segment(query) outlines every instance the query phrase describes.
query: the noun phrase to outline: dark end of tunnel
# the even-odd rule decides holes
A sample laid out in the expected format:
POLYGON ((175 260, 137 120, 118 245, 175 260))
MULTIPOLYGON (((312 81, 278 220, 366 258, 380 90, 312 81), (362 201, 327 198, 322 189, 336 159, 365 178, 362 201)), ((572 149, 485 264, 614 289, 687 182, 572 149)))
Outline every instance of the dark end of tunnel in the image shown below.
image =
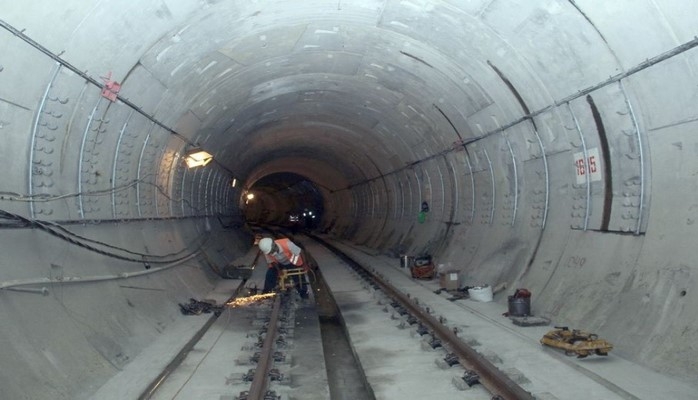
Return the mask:
POLYGON ((260 179, 247 189, 243 199, 245 219, 249 222, 286 226, 292 229, 313 229, 320 226, 324 212, 324 199, 319 187, 313 182, 298 174, 285 172, 268 175, 260 179), (247 197, 250 193, 254 197, 247 197))

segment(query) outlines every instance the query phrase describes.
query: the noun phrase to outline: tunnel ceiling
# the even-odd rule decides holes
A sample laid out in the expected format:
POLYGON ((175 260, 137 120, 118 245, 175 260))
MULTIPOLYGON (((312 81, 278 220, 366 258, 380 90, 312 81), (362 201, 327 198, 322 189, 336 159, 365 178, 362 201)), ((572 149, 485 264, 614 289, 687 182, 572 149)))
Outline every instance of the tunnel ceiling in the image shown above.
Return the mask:
MULTIPOLYGON (((581 92, 691 37, 681 30, 683 14, 667 9, 663 17, 674 30, 657 29, 643 33, 612 18, 613 14, 633 12, 633 18, 648 18, 649 10, 665 11, 655 4, 635 8, 590 1, 499 1, 495 0, 431 1, 354 0, 349 2, 317 0, 291 1, 206 1, 192 2, 162 1, 115 4, 98 2, 92 8, 69 4, 60 12, 45 8, 34 9, 28 19, 24 5, 8 6, 3 20, 55 55, 91 77, 112 70, 114 79, 122 84, 120 96, 140 108, 143 114, 213 153, 217 162, 249 187, 266 174, 286 171, 303 175, 332 193, 458 149, 460 145, 498 132, 542 110, 551 110, 581 92), (641 45, 628 49, 625 27, 631 30, 641 45), (46 29, 43 21, 59 17, 62 23, 46 29)), ((541 132, 551 151, 568 147, 571 132, 541 132)), ((187 146, 180 142, 170 146, 177 156, 187 146)), ((41 96, 37 93, 27 93, 27 100, 41 96)), ((543 118, 556 118, 553 112, 543 118)))
MULTIPOLYGON (((523 3, 509 9, 504 2, 351 1, 332 4, 323 1, 279 2, 215 2, 178 25, 140 56, 140 65, 167 87, 177 115, 196 120, 197 134, 194 139, 208 149, 226 149, 215 156, 241 176, 248 177, 267 163, 280 158, 317 160, 324 169, 333 169, 351 185, 384 174, 448 149, 453 143, 487 133, 525 112, 501 78, 506 75, 517 83, 525 80, 525 90, 520 95, 530 107, 541 107, 568 93, 557 86, 562 82, 583 86, 618 71, 614 68, 602 68, 575 76, 578 65, 545 65, 534 53, 526 54, 531 44, 516 40, 518 34, 540 41, 534 46, 563 54, 571 42, 598 43, 598 33, 570 3, 550 2, 523 19, 520 9, 537 8, 523 3), (489 107, 493 122, 468 125, 467 118, 489 107), (563 31, 566 22, 574 22, 576 31, 563 31), (560 23, 551 28, 548 20, 554 15, 560 23)), ((329 188, 339 189, 336 182, 324 181, 321 175, 312 174, 310 178, 329 188)), ((604 49, 595 54, 610 57, 597 65, 614 65, 610 52, 604 49)))
MULTIPOLYGON (((467 117, 493 104, 492 97, 499 97, 498 107, 509 113, 521 114, 520 108, 487 62, 491 61, 506 72, 516 67, 518 76, 525 75, 534 86, 537 78, 528 76, 529 65, 487 21, 488 8, 503 7, 498 4, 454 3, 359 1, 330 3, 323 1, 283 2, 206 2, 204 8, 174 17, 171 3, 151 11, 171 27, 161 38, 144 49, 134 68, 121 72, 125 97, 135 97, 150 89, 163 94, 156 111, 162 121, 214 153, 217 160, 240 176, 249 177, 273 159, 315 159, 323 169, 335 170, 351 184, 383 174, 449 148, 456 141, 478 135, 466 122, 467 117)), ((513 14, 511 24, 522 24, 533 30, 537 21, 516 21, 513 14)), ((546 90, 527 91, 524 96, 546 96, 546 90)), ((321 181, 321 185, 338 190, 337 182, 321 181)), ((67 53, 65 57, 79 65, 75 54, 67 53)), ((311 180, 323 180, 322 174, 313 174, 311 180)), ((555 12, 572 13, 570 6, 555 12)), ((575 35, 596 35, 582 30, 575 35)), ((530 99, 533 104, 550 100, 530 99)), ((72 42, 79 40, 75 32, 72 42)))
MULTIPOLYGON (((443 102, 456 121, 462 121, 464 116, 477 110, 470 104, 463 104, 463 98, 478 107, 489 103, 481 89, 458 69, 458 61, 409 36, 382 28, 376 19, 382 12, 377 8, 362 10, 359 2, 357 13, 351 20, 344 20, 345 10, 332 10, 336 15, 316 15, 304 8, 302 21, 292 18, 279 21, 277 15, 250 7, 228 16, 214 13, 178 31, 177 38, 165 37, 142 58, 141 65, 157 75, 185 77, 169 84, 173 89, 190 92, 184 97, 194 99, 188 106, 191 113, 202 122, 199 130, 214 134, 206 137, 205 147, 230 149, 219 160, 245 176, 268 161, 286 157, 317 159, 347 178, 351 182, 357 182, 400 167, 446 147, 448 143, 423 143, 423 137, 439 138, 432 130, 444 127, 454 141, 459 138, 434 106, 443 102), (251 16, 244 21, 257 20, 253 29, 230 29, 230 17, 251 16), (465 81, 471 82, 459 91, 449 90, 460 86, 465 81)), ((333 182, 321 182, 326 186, 336 188, 333 182)), ((424 34, 433 34, 427 24, 424 34)), ((298 11, 287 10, 286 18, 298 11)))
POLYGON ((306 179, 300 175, 292 173, 279 173, 268 175, 258 181, 257 184, 262 185, 271 189, 278 191, 286 190, 295 191, 304 185, 306 179))

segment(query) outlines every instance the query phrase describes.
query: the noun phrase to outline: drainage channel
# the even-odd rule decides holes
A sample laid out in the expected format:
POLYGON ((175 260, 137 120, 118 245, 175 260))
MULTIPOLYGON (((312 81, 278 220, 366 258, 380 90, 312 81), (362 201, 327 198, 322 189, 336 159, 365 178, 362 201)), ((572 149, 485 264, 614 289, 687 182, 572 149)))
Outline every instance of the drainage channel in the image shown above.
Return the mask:
POLYGON ((367 381, 359 361, 351 345, 345 325, 338 307, 319 269, 314 272, 315 276, 311 286, 315 295, 316 305, 320 324, 328 382, 331 400, 375 400, 375 396, 367 381))

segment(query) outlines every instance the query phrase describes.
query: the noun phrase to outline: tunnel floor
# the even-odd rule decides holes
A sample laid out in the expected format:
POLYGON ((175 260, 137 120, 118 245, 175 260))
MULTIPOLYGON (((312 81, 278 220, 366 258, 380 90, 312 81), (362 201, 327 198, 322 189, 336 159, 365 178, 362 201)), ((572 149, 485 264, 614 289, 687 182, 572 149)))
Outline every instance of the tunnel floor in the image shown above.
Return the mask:
POLYGON ((336 303, 319 268, 313 273, 312 286, 319 316, 325 363, 327 367, 327 374, 331 400, 350 400, 355 399, 376 400, 370 388, 356 356, 342 318, 336 303))
MULTIPOLYGON (((445 318, 448 325, 457 328, 460 337, 537 398, 548 400, 625 399, 655 400, 659 398, 693 399, 698 388, 686 382, 678 381, 627 361, 613 351, 606 357, 592 356, 582 359, 566 356, 560 351, 542 346, 538 340, 554 326, 515 326, 503 313, 507 311, 504 292, 497 294, 493 302, 480 302, 468 299, 451 301, 446 293, 438 293, 438 280, 414 280, 395 258, 371 255, 366 249, 337 242, 332 243, 364 265, 370 265, 398 288, 432 309, 434 314, 445 318)), ((429 348, 411 326, 400 326, 400 321, 375 291, 361 282, 353 271, 319 244, 306 239, 301 241, 318 263, 340 311, 351 343, 340 357, 357 356, 366 379, 377 399, 446 398, 489 399, 490 395, 476 386, 464 389, 456 384, 464 371, 459 367, 444 368, 440 362, 446 354, 443 350, 429 348)), ((176 399, 194 398, 219 400, 237 399, 239 375, 247 366, 235 365, 245 345, 249 344, 255 310, 233 310, 224 312, 211 330, 194 349, 172 381, 166 382, 153 399, 176 399)), ((296 311, 296 335, 305 336, 307 340, 297 339, 288 371, 293 380, 288 385, 285 399, 363 398, 354 389, 344 397, 330 395, 321 335, 320 320, 333 313, 319 305, 302 303, 296 311)), ((138 397, 123 392, 127 386, 133 391, 165 365, 176 349, 200 328, 207 316, 182 316, 172 329, 99 390, 92 398, 106 400, 138 397)), ((241 282, 237 280, 222 281, 209 298, 225 301, 241 282)), ((261 286, 265 270, 263 265, 256 268, 246 286, 261 286)), ((361 376, 347 377, 347 385, 356 386, 361 376)), ((252 250, 244 259, 251 260, 254 255, 252 250)), ((336 329, 345 330, 340 325, 334 324, 336 329)))

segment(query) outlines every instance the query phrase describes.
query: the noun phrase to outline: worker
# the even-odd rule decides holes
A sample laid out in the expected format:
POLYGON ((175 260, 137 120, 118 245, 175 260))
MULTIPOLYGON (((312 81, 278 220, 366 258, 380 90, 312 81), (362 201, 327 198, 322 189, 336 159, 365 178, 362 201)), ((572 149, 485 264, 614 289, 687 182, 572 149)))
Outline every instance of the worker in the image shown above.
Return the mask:
MULTIPOLYGON (((285 238, 275 240, 266 237, 259 240, 258 244, 260 251, 264 254, 269 267, 266 273, 263 293, 268 293, 274 290, 277 285, 278 280, 279 268, 289 269, 296 268, 306 268, 301 248, 289 239, 285 238)), ((293 279, 301 298, 308 298, 307 286, 304 276, 293 275, 293 279)))

